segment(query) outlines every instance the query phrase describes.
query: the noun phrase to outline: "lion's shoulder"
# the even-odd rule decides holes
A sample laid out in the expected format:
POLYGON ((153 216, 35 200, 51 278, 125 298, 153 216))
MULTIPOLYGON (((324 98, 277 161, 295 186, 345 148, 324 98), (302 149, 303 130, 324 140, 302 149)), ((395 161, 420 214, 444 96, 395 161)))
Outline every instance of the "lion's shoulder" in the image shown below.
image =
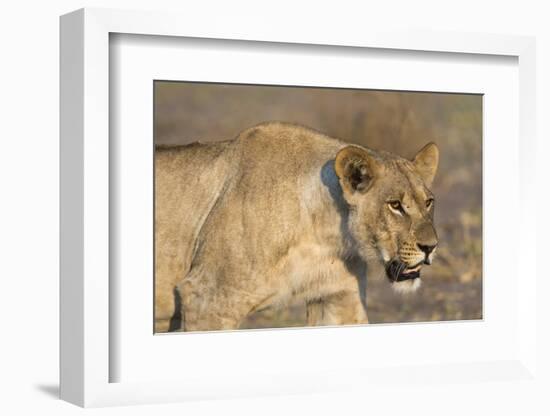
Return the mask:
POLYGON ((298 145, 301 143, 314 142, 321 143, 321 142, 334 144, 343 142, 333 137, 331 137, 313 128, 295 123, 279 121, 266 121, 258 124, 244 130, 238 135, 237 139, 245 144, 251 144, 255 142, 260 142, 273 141, 275 145, 290 144, 298 145))
POLYGON ((271 121, 258 124, 243 131, 236 137, 235 146, 240 150, 242 169, 258 168, 262 167, 266 169, 272 167, 283 174, 285 169, 296 175, 307 174, 312 167, 320 168, 328 161, 332 159, 339 149, 347 144, 336 138, 321 133, 314 129, 297 124, 277 121, 271 121))

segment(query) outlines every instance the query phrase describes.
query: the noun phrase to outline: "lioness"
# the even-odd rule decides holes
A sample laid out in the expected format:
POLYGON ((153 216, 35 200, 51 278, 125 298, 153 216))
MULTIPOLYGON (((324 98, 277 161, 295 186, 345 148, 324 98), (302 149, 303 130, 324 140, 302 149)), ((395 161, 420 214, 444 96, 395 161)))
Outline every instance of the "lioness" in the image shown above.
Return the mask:
POLYGON ((385 274, 394 288, 401 291, 418 289, 422 265, 430 263, 439 240, 433 225, 434 199, 430 189, 438 164, 439 152, 435 144, 428 144, 410 161, 393 154, 352 145, 301 126, 271 121, 245 130, 234 141, 161 148, 156 149, 155 179, 156 233, 155 328, 157 332, 178 329, 189 331, 203 330, 236 329, 248 314, 269 306, 281 305, 298 296, 307 303, 307 325, 348 324, 367 323, 366 298, 366 276, 385 274))

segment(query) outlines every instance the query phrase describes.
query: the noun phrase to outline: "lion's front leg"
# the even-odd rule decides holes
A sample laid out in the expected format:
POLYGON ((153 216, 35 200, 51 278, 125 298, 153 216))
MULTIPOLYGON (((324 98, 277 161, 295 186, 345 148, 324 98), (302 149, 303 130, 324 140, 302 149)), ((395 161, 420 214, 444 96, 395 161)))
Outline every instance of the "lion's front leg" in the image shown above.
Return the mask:
POLYGON ((368 323, 366 307, 366 265, 360 258, 352 258, 345 261, 331 262, 326 268, 328 276, 336 276, 336 279, 329 278, 324 290, 325 295, 317 299, 307 302, 307 323, 312 326, 325 325, 340 325, 363 324, 368 323))
POLYGON ((249 313, 256 301, 253 290, 246 290, 239 286, 239 281, 247 281, 247 279, 226 272, 222 275, 216 275, 205 267, 195 267, 178 285, 178 290, 181 296, 181 306, 182 330, 187 331, 198 331, 231 330, 238 329, 242 321, 249 313))
POLYGON ((362 301, 358 290, 355 291, 342 291, 321 299, 307 302, 307 322, 308 326, 337 325, 364 324, 369 323, 365 306, 362 301))

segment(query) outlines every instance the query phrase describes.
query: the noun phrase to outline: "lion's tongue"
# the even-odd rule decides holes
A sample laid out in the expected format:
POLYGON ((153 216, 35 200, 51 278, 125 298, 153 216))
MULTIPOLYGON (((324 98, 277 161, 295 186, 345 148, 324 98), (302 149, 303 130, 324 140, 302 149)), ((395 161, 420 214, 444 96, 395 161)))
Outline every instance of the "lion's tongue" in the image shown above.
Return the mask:
POLYGON ((402 274, 406 275, 412 273, 418 272, 420 270, 421 266, 420 265, 414 268, 405 270, 402 274))

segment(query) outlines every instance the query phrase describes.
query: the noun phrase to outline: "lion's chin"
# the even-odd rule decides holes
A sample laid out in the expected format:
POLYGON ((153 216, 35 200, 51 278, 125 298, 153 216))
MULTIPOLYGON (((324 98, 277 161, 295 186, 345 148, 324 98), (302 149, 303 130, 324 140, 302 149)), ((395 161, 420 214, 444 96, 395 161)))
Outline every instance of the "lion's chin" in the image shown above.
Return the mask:
POLYGON ((392 287, 396 292, 405 294, 406 293, 410 293, 414 292, 420 288, 421 284, 421 278, 417 278, 413 279, 396 282, 392 282, 391 285, 392 287))

